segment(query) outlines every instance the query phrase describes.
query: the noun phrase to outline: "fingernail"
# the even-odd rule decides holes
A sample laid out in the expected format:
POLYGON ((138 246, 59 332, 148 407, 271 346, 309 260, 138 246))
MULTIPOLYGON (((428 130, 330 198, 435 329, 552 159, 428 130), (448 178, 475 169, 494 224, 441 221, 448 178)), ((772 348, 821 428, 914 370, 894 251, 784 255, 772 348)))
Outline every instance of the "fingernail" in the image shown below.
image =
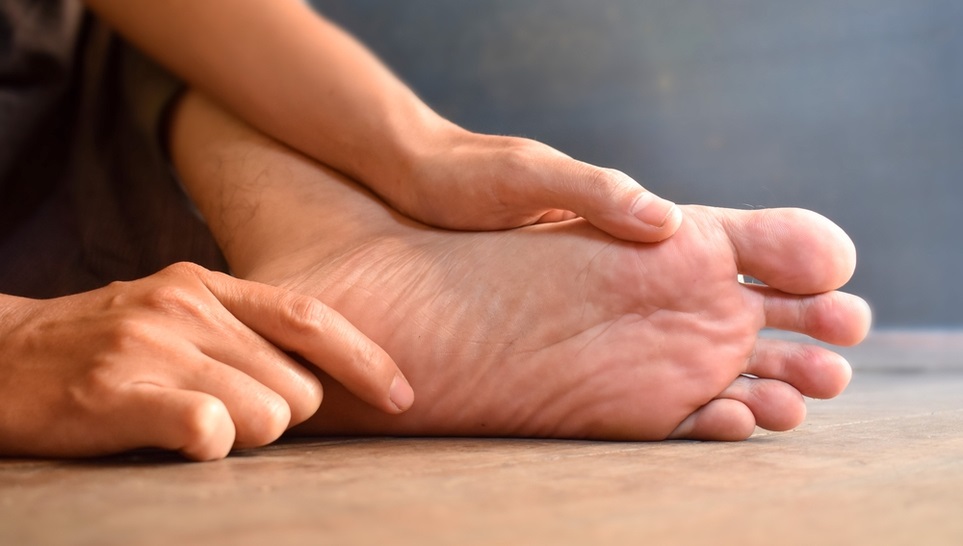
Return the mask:
POLYGON ((404 377, 399 373, 394 378, 389 390, 389 398, 399 411, 404 411, 411 407, 414 401, 414 394, 412 388, 404 377))
POLYGON ((660 228, 664 226, 669 218, 677 208, 675 204, 670 201, 661 198, 650 192, 646 191, 636 201, 631 212, 638 219, 645 223, 655 227, 660 228))

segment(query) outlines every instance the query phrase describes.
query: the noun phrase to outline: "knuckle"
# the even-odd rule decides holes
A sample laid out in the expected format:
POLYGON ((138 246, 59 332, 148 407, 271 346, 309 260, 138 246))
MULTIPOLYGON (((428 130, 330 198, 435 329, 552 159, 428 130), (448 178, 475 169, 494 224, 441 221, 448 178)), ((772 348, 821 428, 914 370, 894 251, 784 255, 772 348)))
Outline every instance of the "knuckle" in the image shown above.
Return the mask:
POLYGON ((208 305, 200 292, 194 288, 177 284, 152 286, 142 294, 141 303, 147 310, 166 315, 181 317, 187 316, 199 320, 210 315, 208 305))
POLYGON ((323 396, 323 389, 321 383, 312 375, 313 381, 305 381, 302 394, 295 403, 290 403, 290 425, 298 424, 306 420, 317 412, 322 402, 323 396))
POLYGON ((188 307, 193 303, 194 297, 191 290, 179 285, 160 285, 150 287, 143 295, 143 301, 146 306, 153 308, 164 310, 180 309, 184 307, 188 307))
POLYGON ((291 423, 291 411, 289 405, 281 401, 267 405, 262 425, 264 429, 261 436, 264 444, 272 442, 281 436, 291 423))
POLYGON ((197 264, 190 262, 177 262, 166 267, 163 271, 170 275, 178 277, 192 277, 199 278, 206 274, 207 270, 197 264))
POLYGON ((125 305, 130 301, 131 295, 134 291, 135 281, 113 281, 104 287, 104 293, 108 295, 107 302, 108 307, 119 307, 125 305))
POLYGON ((370 376, 380 369, 385 362, 379 350, 371 343, 356 343, 354 346, 353 356, 354 362, 352 363, 354 368, 360 370, 364 376, 370 376))
POLYGON ((624 173, 615 169, 598 167, 590 165, 586 168, 590 169, 590 188, 600 197, 608 199, 628 198, 633 197, 626 190, 626 182, 630 178, 624 173))
POLYGON ((286 378, 284 387, 280 389, 275 389, 274 392, 282 396, 287 405, 289 413, 289 426, 301 423, 317 412, 321 404, 323 396, 323 388, 320 381, 316 375, 303 366, 295 365, 291 370, 292 374, 286 378))
POLYGON ((70 384, 66 390, 67 398, 70 407, 84 413, 99 413, 101 408, 117 393, 121 386, 121 380, 114 360, 100 357, 94 358, 91 366, 83 375, 81 379, 70 384))
POLYGON ((276 440, 281 436, 291 423, 292 413, 290 407, 277 395, 265 397, 258 406, 253 419, 246 424, 244 429, 238 431, 238 436, 243 445, 252 447, 266 445, 276 440))
POLYGON ((140 317, 133 315, 124 315, 114 319, 110 327, 102 337, 103 348, 106 353, 104 357, 141 351, 146 347, 155 343, 157 335, 152 325, 140 317))
POLYGON ((503 175, 494 177, 491 184, 486 185, 487 190, 490 198, 501 207, 509 207, 520 199, 524 193, 524 186, 532 180, 539 155, 537 143, 528 139, 520 138, 506 138, 502 143, 500 150, 499 161, 500 169, 504 169, 503 175))
POLYGON ((285 299, 280 307, 285 310, 282 315, 283 325, 287 330, 299 335, 328 331, 334 326, 334 315, 329 309, 316 299, 305 296, 294 295, 285 299))
POLYGON ((86 374, 82 389, 85 392, 94 393, 95 396, 100 396, 117 388, 118 384, 118 372, 117 367, 112 359, 102 359, 97 359, 95 364, 86 374))
POLYGON ((511 138, 505 142, 508 143, 503 150, 507 164, 512 167, 520 169, 530 167, 533 157, 539 152, 538 143, 525 138, 511 138))
POLYGON ((209 459, 223 457, 231 447, 232 435, 224 433, 225 424, 230 418, 225 407, 218 399, 208 399, 195 404, 184 414, 180 425, 184 435, 182 450, 195 456, 200 459, 209 459))
POLYGON ((507 170, 507 178, 522 177, 521 180, 533 175, 543 169, 546 161, 556 161, 560 158, 568 157, 547 145, 532 139, 516 137, 500 137, 501 145, 500 149, 501 155, 500 160, 507 170))

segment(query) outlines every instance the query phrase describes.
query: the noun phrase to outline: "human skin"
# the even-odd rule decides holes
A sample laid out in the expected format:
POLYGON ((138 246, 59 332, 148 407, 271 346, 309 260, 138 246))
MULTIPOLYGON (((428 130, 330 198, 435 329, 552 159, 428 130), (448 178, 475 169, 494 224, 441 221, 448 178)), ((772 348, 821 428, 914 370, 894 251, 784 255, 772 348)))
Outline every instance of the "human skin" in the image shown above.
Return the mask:
MULTIPOLYGON (((185 263, 143 279, 49 301, 0 296, 0 455, 82 456, 150 446, 179 450, 194 459, 223 457, 233 446, 262 445, 311 413, 318 402, 316 381, 291 387, 290 359, 280 353, 253 364, 251 356, 264 357, 266 344, 300 352, 309 365, 322 365, 358 395, 381 410, 394 413, 411 405, 412 392, 390 357, 338 315, 315 300, 221 276, 185 263), (272 316, 301 336, 291 338, 257 321, 272 316), (210 315, 191 314, 200 301, 210 315), (146 410, 155 420, 137 419, 146 410), (229 287, 215 294, 211 286, 229 287)), ((424 104, 353 38, 309 10, 300 0, 214 0, 202 2, 138 0, 89 0, 88 5, 120 32, 180 76, 215 95, 247 119, 283 141, 371 183, 380 195, 424 221, 460 228, 501 228, 570 218, 569 206, 623 237, 654 241, 670 236, 682 221, 678 207, 645 191, 622 173, 577 162, 545 145, 530 140, 474 134, 444 120, 424 104)))
POLYGON ((832 344, 849 345, 864 339, 870 324, 870 309, 860 298, 837 291, 850 277, 856 264, 853 243, 834 223, 812 212, 795 209, 743 211, 686 206, 685 221, 673 237, 655 245, 617 240, 579 219, 500 232, 472 233, 435 230, 401 215, 345 177, 261 135, 196 94, 181 103, 171 128, 174 163, 238 275, 315 296, 340 312, 393 357, 415 388, 416 402, 404 415, 388 416, 371 410, 322 373, 325 398, 318 413, 297 431, 310 434, 488 435, 643 440, 678 438, 733 440, 747 438, 756 428, 790 430, 805 419, 804 396, 826 398, 838 395, 848 383, 851 368, 838 354, 812 345, 758 338, 762 327, 796 331, 832 344), (741 285, 736 279, 740 272, 764 281, 767 287, 741 285))
MULTIPOLYGON (((276 348, 298 351, 309 365, 320 365, 380 411, 397 412, 411 405, 412 391, 388 355, 338 315, 315 300, 221 276, 185 263, 143 279, 49 301, 0 296, 0 455, 69 456, 99 455, 139 447, 164 447, 197 459, 221 458, 234 446, 261 446, 312 413, 319 400, 317 381, 292 376, 290 359, 276 348), (258 321, 271 317, 291 328, 291 332, 258 321), (195 313, 198 304, 209 313, 195 313)), ((675 231, 682 219, 678 207, 647 192, 622 173, 581 163, 535 141, 470 133, 436 115, 349 35, 314 14, 300 1, 211 0, 203 2, 127 0, 91 0, 87 3, 115 28, 182 77, 207 90, 267 132, 368 182, 385 198, 424 221, 460 228, 500 228, 572 218, 571 207, 622 237, 659 241, 675 231)))
POLYGON ((222 458, 234 447, 262 446, 275 440, 293 424, 302 422, 316 411, 321 399, 320 383, 303 365, 322 364, 382 411, 397 413, 410 406, 413 395, 391 358, 336 313, 310 297, 208 271, 196 265, 181 263, 138 281, 114 283, 98 290, 44 301, 4 296, 0 316, 0 455, 59 457, 95 456, 150 446, 178 451, 190 459, 203 460, 222 458), (284 351, 298 352, 304 359, 299 363, 284 351), (400 387, 391 383, 397 375, 400 387))
POLYGON ((366 185, 396 209, 427 224, 456 229, 499 229, 582 216, 603 230, 626 240, 659 241, 671 235, 683 220, 678 207, 646 190, 622 172, 579 162, 546 145, 529 139, 477 134, 450 123, 427 106, 363 46, 343 31, 314 12, 302 0, 187 0, 86 0, 86 4, 121 34, 193 86, 209 94, 256 128, 366 185))

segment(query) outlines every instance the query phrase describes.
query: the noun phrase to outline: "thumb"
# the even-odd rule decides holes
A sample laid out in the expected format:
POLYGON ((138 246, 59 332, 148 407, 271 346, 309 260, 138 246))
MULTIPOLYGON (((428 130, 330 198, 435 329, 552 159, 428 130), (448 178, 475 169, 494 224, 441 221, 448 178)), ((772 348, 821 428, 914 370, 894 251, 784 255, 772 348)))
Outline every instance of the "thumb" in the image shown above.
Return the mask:
POLYGON ((681 209, 670 201, 664 199, 645 189, 630 177, 618 170, 599 167, 571 159, 565 158, 560 160, 551 180, 545 182, 553 186, 548 193, 554 196, 554 207, 571 211, 583 217, 598 228, 618 238, 641 242, 656 242, 666 239, 675 233, 681 224, 683 217, 681 209))

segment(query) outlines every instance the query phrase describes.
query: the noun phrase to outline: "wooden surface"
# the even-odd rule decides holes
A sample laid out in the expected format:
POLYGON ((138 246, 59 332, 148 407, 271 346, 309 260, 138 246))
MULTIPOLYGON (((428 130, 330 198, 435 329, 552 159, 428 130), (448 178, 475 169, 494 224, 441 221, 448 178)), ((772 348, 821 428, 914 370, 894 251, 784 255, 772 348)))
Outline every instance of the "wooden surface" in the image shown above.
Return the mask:
POLYGON ((761 433, 742 443, 669 442, 652 444, 517 440, 399 439, 293 440, 264 449, 240 453, 217 463, 191 464, 169 455, 143 454, 76 462, 0 460, 0 545, 56 544, 522 544, 963 544, 963 350, 963 332, 879 334, 862 349, 847 353, 858 369, 851 388, 838 400, 811 402, 808 422, 791 433, 761 433))

